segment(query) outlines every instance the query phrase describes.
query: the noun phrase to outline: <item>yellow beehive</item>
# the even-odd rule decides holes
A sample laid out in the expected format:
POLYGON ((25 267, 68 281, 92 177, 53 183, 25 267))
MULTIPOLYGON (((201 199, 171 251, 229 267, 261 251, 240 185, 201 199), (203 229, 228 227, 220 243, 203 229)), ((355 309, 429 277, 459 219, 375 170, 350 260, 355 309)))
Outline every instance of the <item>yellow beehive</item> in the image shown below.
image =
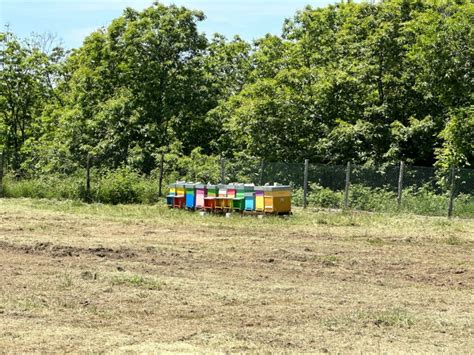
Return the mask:
POLYGON ((185 183, 181 182, 177 182, 179 183, 176 183, 176 195, 179 196, 185 196, 186 192, 185 187, 185 183))
POLYGON ((265 205, 264 198, 264 189, 267 187, 263 186, 256 186, 254 190, 255 192, 255 210, 259 212, 263 212, 264 210, 265 205))
POLYGON ((264 211, 268 213, 272 213, 283 214, 291 212, 291 190, 290 186, 263 186, 264 194, 264 211))

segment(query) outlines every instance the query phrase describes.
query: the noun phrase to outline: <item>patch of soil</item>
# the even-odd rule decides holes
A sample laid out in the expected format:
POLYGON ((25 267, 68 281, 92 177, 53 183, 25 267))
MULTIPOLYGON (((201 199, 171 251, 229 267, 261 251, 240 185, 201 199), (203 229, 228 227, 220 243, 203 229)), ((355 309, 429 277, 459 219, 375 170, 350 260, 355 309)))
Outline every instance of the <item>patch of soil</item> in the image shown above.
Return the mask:
POLYGON ((114 249, 101 247, 91 248, 84 248, 58 245, 54 245, 49 242, 39 242, 32 245, 17 245, 3 241, 0 241, 0 249, 21 252, 27 254, 45 254, 54 257, 78 257, 81 255, 94 255, 101 258, 118 259, 132 259, 137 257, 137 253, 127 248, 114 249))

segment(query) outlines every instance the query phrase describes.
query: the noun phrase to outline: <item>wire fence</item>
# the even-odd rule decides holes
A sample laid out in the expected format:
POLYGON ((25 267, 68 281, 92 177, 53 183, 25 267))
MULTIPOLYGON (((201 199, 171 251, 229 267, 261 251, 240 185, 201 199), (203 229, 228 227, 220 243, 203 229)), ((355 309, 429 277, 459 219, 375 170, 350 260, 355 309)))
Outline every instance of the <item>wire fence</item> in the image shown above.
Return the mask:
POLYGON ((249 182, 257 185, 278 183, 292 186, 294 191, 294 204, 309 207, 395 212, 402 211, 423 214, 474 217, 474 169, 455 168, 444 170, 433 167, 411 166, 403 163, 379 167, 369 167, 351 164, 343 165, 325 165, 306 162, 298 163, 255 161, 245 163, 241 161, 221 160, 221 183, 240 182, 249 182))
POLYGON ((35 179, 25 182, 23 191, 19 188, 13 191, 14 185, 19 183, 9 178, 8 183, 2 182, 4 168, 0 153, 0 196, 45 197, 77 198, 92 202, 95 201, 109 203, 152 202, 156 201, 166 194, 166 184, 179 180, 207 183, 252 183, 256 185, 274 184, 291 185, 293 193, 293 204, 307 208, 346 209, 385 212, 406 212, 425 215, 454 216, 474 218, 474 169, 454 168, 444 170, 433 167, 412 166, 402 163, 378 167, 368 167, 349 163, 345 165, 327 165, 311 163, 307 160, 298 163, 292 162, 270 162, 253 158, 223 159, 213 156, 200 156, 196 159, 165 161, 156 168, 153 174, 146 176, 127 170, 110 170, 99 159, 88 156, 84 169, 73 177, 51 179, 35 179), (1 193, 5 185, 9 190, 1 193))

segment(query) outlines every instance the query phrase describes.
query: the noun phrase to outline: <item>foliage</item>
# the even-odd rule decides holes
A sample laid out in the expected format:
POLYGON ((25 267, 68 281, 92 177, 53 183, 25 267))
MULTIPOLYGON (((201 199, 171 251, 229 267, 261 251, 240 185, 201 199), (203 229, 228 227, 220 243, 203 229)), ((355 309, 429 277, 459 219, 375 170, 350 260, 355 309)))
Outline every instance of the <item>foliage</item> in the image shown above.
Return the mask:
MULTIPOLYGON (((253 181, 279 179, 300 174, 299 170, 289 164, 309 159, 314 163, 344 164, 348 161, 365 166, 384 166, 400 161, 423 166, 439 166, 444 176, 450 166, 466 167, 474 165, 473 76, 473 27, 474 5, 469 1, 390 0, 374 3, 341 2, 320 8, 306 7, 285 21, 281 35, 267 35, 250 43, 237 36, 230 40, 216 33, 210 40, 197 27, 205 18, 202 12, 157 2, 142 11, 127 8, 107 26, 90 34, 81 47, 68 52, 56 45, 53 37, 32 37, 23 41, 8 30, 0 34, 0 150, 4 156, 6 172, 17 177, 37 178, 37 182, 11 182, 22 191, 9 194, 52 195, 46 181, 67 177, 73 180, 83 171, 89 153, 100 173, 98 180, 113 184, 99 184, 95 199, 112 203, 154 200, 150 181, 164 177, 165 182, 179 178, 216 182, 220 180, 220 161, 221 157, 235 159, 235 164, 226 167, 226 180, 253 181), (258 176, 258 168, 265 160, 286 162, 288 173, 268 177, 258 176), (44 192, 33 192, 43 186, 44 192)), ((339 199, 328 191, 314 187, 314 205, 340 206, 339 199)), ((392 209, 365 198, 367 192, 354 187, 354 204, 365 209, 392 209)), ((65 196, 82 197, 79 185, 73 184, 65 196)), ((384 190, 375 192, 385 199, 384 190)))
POLYGON ((452 166, 461 166, 465 165, 470 166, 474 161, 474 105, 454 111, 450 117, 448 123, 440 134, 440 136, 443 140, 443 146, 437 150, 438 160, 438 165, 446 169, 452 166))

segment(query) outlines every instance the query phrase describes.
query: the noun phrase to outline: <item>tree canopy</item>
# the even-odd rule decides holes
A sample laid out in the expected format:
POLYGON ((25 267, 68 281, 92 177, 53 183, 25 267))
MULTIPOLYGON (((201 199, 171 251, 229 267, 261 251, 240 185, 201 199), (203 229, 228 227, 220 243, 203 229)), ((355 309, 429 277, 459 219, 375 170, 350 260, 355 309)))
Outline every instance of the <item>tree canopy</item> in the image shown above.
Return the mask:
POLYGON ((204 13, 173 5, 166 6, 158 2, 140 12, 127 7, 109 26, 89 34, 81 47, 68 52, 58 46, 46 46, 33 38, 22 40, 8 30, 0 34, 0 148, 10 168, 18 174, 71 173, 85 163, 85 156, 90 153, 105 167, 129 166, 143 173, 150 173, 157 165, 161 153, 189 156, 194 152, 211 156, 240 157, 278 161, 301 161, 306 158, 317 163, 342 163, 350 160, 359 164, 382 165, 402 160, 416 165, 469 166, 474 165, 474 105, 473 100, 474 6, 470 1, 389 0, 373 3, 342 2, 320 8, 306 7, 284 22, 281 35, 268 35, 249 43, 238 36, 229 40, 218 34, 208 38, 198 30, 198 23, 205 20, 204 13))

